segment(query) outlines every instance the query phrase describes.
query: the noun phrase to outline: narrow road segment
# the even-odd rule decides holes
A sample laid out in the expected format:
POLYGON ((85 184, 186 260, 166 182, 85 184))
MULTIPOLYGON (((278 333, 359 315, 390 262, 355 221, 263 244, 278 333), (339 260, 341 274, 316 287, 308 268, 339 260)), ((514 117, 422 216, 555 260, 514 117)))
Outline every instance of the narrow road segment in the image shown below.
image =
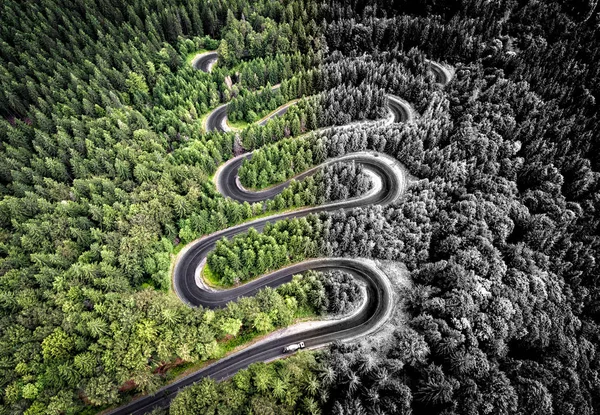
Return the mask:
POLYGON ((207 52, 205 53, 199 54, 194 57, 191 62, 193 67, 204 72, 211 72, 212 68, 218 59, 218 52, 207 52))

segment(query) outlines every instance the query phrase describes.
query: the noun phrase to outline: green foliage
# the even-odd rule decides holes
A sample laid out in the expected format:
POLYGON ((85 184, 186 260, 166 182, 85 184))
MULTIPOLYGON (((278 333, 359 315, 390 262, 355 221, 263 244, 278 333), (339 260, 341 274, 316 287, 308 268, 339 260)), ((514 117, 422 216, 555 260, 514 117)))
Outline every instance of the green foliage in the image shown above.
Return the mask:
POLYGON ((302 139, 285 139, 275 144, 255 151, 251 159, 244 161, 238 172, 242 185, 250 189, 263 189, 273 184, 281 183, 294 176, 323 161, 324 148, 322 142, 314 136, 302 139))
POLYGON ((149 90, 148 86, 142 76, 134 72, 130 72, 128 77, 126 81, 126 85, 130 94, 133 95, 144 95, 148 94, 149 90))
MULTIPOLYGON (((317 92, 319 78, 320 72, 313 70, 303 70, 295 75, 282 80, 276 71, 275 75, 263 76, 261 80, 256 76, 252 76, 242 84, 257 85, 265 85, 261 81, 266 82, 266 86, 258 91, 248 92, 244 90, 239 94, 233 97, 228 106, 228 118, 232 121, 244 120, 249 123, 257 120, 271 111, 294 99, 312 95, 317 92), (275 89, 271 86, 271 78, 281 82, 280 86, 275 89)), ((258 70, 263 69, 258 65, 246 65, 247 68, 255 68, 258 70)), ((292 65, 288 62, 283 62, 281 67, 284 69, 292 65)), ((293 136, 299 134, 299 130, 292 132, 293 136)), ((302 60, 298 59, 296 65, 302 64, 302 60)), ((268 66, 277 68, 276 64, 268 66)), ((297 69, 292 66, 292 70, 297 69)), ((297 68, 298 71, 303 68, 297 68)), ((264 67, 266 69, 266 63, 264 67)))
POLYGON ((226 318, 220 325, 222 331, 224 335, 229 335, 234 337, 238 334, 240 330, 242 325, 242 321, 238 319, 234 318, 226 318))
MULTIPOLYGON (((37 414, 81 413, 93 407, 117 404, 128 394, 153 392, 163 382, 162 367, 177 361, 196 362, 222 355, 228 337, 235 339, 253 332, 255 302, 237 316, 219 312, 210 323, 202 310, 190 310, 169 296, 171 255, 177 245, 264 213, 263 205, 252 206, 223 199, 208 180, 219 164, 233 156, 233 135, 203 133, 200 116, 232 95, 225 87, 225 78, 239 71, 249 79, 235 86, 241 95, 309 69, 320 62, 318 8, 315 3, 289 4, 260 1, 249 7, 233 2, 218 3, 195 0, 179 3, 136 0, 127 5, 111 0, 81 4, 61 0, 16 2, 3 1, 0 34, 0 142, 0 260, 2 271, 0 286, 0 374, 2 389, 2 412, 37 414), (183 61, 193 51, 218 48, 220 39, 230 42, 237 69, 221 63, 210 75, 193 69, 183 61), (290 30, 299 25, 307 25, 306 30, 290 30), (242 37, 238 30, 250 28, 242 37), (272 78, 264 73, 274 69, 272 78)), ((275 328, 291 322, 298 303, 281 297, 263 308, 275 328), (266 312, 277 308, 277 316, 266 312)))
POLYGON ((230 101, 227 108, 228 115, 228 119, 233 122, 240 121, 245 121, 249 123, 256 121, 262 116, 282 105, 289 100, 282 94, 279 89, 273 90, 269 82, 264 88, 257 92, 252 92, 237 96, 230 101))
POLYGON ((319 396, 321 389, 321 382, 310 373, 320 368, 320 362, 314 354, 309 352, 300 352, 286 359, 267 364, 257 363, 250 365, 248 369, 242 370, 235 374, 233 378, 225 382, 217 383, 210 379, 205 379, 179 393, 172 404, 169 413, 173 415, 183 415, 203 413, 228 414, 249 413, 272 414, 311 414, 320 413, 319 396), (307 405, 307 398, 313 401, 307 405))
POLYGON ((22 394, 23 398, 31 400, 35 399, 38 395, 39 391, 36 385, 29 383, 24 386, 22 390, 22 394))
POLYGON ((317 115, 319 111, 320 96, 312 96, 308 98, 302 99, 295 104, 289 107, 287 111, 283 116, 270 119, 265 125, 260 125, 254 124, 240 133, 242 143, 244 148, 249 149, 257 148, 269 143, 276 142, 290 136, 294 133, 296 135, 315 129, 320 125, 317 122, 317 115), (292 124, 297 124, 293 132, 292 129, 292 124))
POLYGON ((218 242, 214 250, 207 256, 207 263, 212 273, 218 277, 223 285, 232 285, 260 275, 270 270, 274 270, 288 264, 319 255, 320 250, 317 242, 322 234, 324 226, 320 219, 313 216, 304 218, 279 221, 273 225, 268 223, 261 234, 251 228, 246 235, 238 235, 229 242, 225 239, 218 242))

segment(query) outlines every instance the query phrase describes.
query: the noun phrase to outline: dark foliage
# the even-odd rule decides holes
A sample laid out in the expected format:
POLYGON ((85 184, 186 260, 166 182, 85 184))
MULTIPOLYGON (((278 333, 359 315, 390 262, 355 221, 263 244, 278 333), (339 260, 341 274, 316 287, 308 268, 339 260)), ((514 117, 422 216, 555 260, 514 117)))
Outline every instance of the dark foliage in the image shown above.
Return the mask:
POLYGON ((410 316, 407 328, 399 327, 387 347, 335 348, 332 354, 331 398, 327 412, 353 414, 368 408, 388 413, 531 413, 590 414, 599 412, 597 297, 598 253, 598 195, 597 133, 598 55, 594 44, 596 12, 575 11, 575 5, 469 2, 461 4, 424 2, 402 10, 386 4, 355 8, 332 2, 327 36, 329 46, 353 57, 372 50, 407 50, 416 45, 435 59, 457 62, 456 78, 441 92, 430 89, 428 103, 414 126, 360 127, 330 136, 327 155, 332 156, 363 148, 381 150, 399 159, 419 179, 396 206, 386 210, 364 209, 362 213, 334 214, 326 251, 336 255, 369 256, 401 260, 408 266, 415 287, 407 290, 404 305, 410 316), (376 371, 363 370, 366 360, 375 360, 376 371))

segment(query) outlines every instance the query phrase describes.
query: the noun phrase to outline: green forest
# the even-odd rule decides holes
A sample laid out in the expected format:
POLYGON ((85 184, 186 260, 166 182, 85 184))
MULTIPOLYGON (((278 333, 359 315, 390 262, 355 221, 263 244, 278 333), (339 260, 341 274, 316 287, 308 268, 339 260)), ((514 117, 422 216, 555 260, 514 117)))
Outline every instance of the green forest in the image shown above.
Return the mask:
POLYGON ((160 397, 168 387, 267 340, 280 352, 279 335, 301 324, 344 323, 369 304, 370 293, 352 272, 308 270, 271 286, 260 277, 308 260, 358 259, 397 265, 386 277, 407 282, 393 287, 394 311, 375 334, 317 344, 306 338, 307 349, 241 366, 224 379, 206 377, 141 413, 170 414, 592 414, 600 412, 600 286, 598 281, 600 250, 600 124, 597 97, 600 93, 599 13, 596 2, 553 0, 544 3, 509 0, 486 1, 210 0, 3 0, 0 11, 0 415, 128 413, 127 404, 160 397), (206 255, 198 278, 220 290, 259 284, 256 290, 221 307, 189 306, 176 289, 176 265, 200 240, 248 225, 243 232, 225 234, 206 255), (352 155, 364 153, 398 162, 403 180, 401 197, 386 204, 370 203, 392 184, 374 181, 371 167, 352 155), (250 193, 278 191, 269 197, 244 201, 225 196, 218 180, 222 167, 250 153, 237 170, 240 188, 250 193), (205 120, 223 104, 232 132, 210 131, 205 120), (208 72, 192 65, 199 54, 212 51, 219 57, 208 72), (399 118, 390 102, 395 96, 408 103, 409 120, 399 118))

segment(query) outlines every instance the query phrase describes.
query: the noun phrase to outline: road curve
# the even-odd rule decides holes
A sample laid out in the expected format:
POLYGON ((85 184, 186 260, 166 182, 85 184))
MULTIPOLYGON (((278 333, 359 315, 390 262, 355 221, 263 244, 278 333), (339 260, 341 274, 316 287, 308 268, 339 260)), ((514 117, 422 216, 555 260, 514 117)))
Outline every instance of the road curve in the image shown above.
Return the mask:
MULTIPOLYGON (((258 343, 218 361, 159 390, 155 395, 143 397, 108 413, 115 415, 147 413, 155 408, 168 406, 180 389, 207 377, 217 380, 225 379, 254 362, 272 360, 287 355, 281 351, 285 345, 304 341, 308 348, 318 348, 337 340, 348 340, 363 336, 377 329, 389 316, 393 307, 392 296, 387 277, 369 261, 344 258, 326 258, 307 261, 281 269, 237 287, 226 290, 212 290, 199 283, 198 275, 208 253, 213 250, 216 242, 224 237, 231 238, 252 228, 262 230, 267 222, 296 217, 303 217, 309 214, 378 204, 386 205, 397 200, 403 192, 406 185, 406 177, 396 160, 386 155, 373 152, 352 153, 338 159, 352 160, 363 165, 365 169, 380 178, 381 184, 378 189, 360 197, 340 202, 302 209, 244 223, 206 236, 188 245, 179 255, 173 273, 174 290, 181 299, 189 305, 213 308, 221 307, 241 297, 251 296, 264 287, 275 287, 290 281, 293 275, 309 270, 342 270, 349 273, 366 285, 366 301, 357 313, 326 325, 258 343)), ((262 192, 250 192, 239 185, 237 172, 243 160, 252 154, 245 154, 227 162, 216 174, 217 188, 223 195, 239 201, 257 202, 272 198, 279 193, 288 185, 289 181, 262 192)), ((389 96, 388 104, 394 122, 412 121, 413 113, 409 104, 397 97, 389 96)), ((207 118, 208 131, 214 131, 224 124, 222 113, 213 121, 207 118)), ((216 109, 224 112, 226 118, 226 104, 216 109)), ((446 84, 451 79, 444 76, 440 83, 446 84)), ((312 173, 311 169, 299 178, 312 173)))
POLYGON ((342 270, 352 275, 358 280, 364 283, 366 291, 365 301, 357 312, 342 320, 332 320, 327 324, 305 331, 280 337, 264 342, 257 343, 243 350, 218 361, 172 384, 162 388, 152 396, 147 396, 110 412, 111 415, 144 414, 156 408, 168 406, 181 388, 191 385, 205 377, 210 377, 216 380, 227 379, 240 370, 255 362, 272 360, 285 356, 282 350, 287 345, 303 341, 308 349, 317 348, 342 338, 352 338, 365 336, 378 328, 381 322, 385 321, 393 309, 391 292, 385 283, 387 277, 371 263, 354 259, 340 258, 330 258, 308 261, 281 269, 263 277, 272 280, 289 281, 293 275, 309 270, 342 270))
POLYGON ((211 131, 216 131, 227 132, 232 130, 227 123, 227 108, 228 104, 223 104, 215 109, 210 113, 208 115, 205 122, 205 130, 210 132, 211 131))
POLYGON ((453 72, 446 67, 435 61, 427 60, 438 84, 445 86, 452 80, 453 76, 453 72))
POLYGON ((393 122, 413 122, 415 118, 415 112, 410 104, 404 100, 396 96, 392 95, 388 95, 388 107, 393 115, 393 122))
POLYGON ((199 54, 194 57, 191 62, 192 66, 196 69, 200 70, 204 72, 211 72, 212 68, 218 59, 218 52, 204 52, 206 53, 199 54))
MULTIPOLYGON (((395 122, 412 122, 414 119, 414 111, 409 103, 402 99, 392 95, 388 95, 388 106, 394 115, 395 122)), ((216 131, 227 132, 232 130, 227 123, 227 104, 223 104, 212 111, 206 118, 205 131, 216 131)), ((445 86, 453 79, 453 72, 449 70, 444 66, 434 61, 427 60, 438 84, 445 86)), ((264 125, 272 118, 284 115, 290 107, 285 105, 284 107, 258 122, 258 125, 264 125)), ((203 60, 198 60, 200 63, 208 61, 209 54, 197 55, 201 56, 203 60)), ((210 69, 200 69, 206 72, 210 71, 210 69)), ((273 90, 277 89, 279 85, 273 87, 273 90)), ((217 54, 213 53, 215 57, 215 63, 217 54)), ((200 68, 195 65, 194 67, 200 68)))
MULTIPOLYGON (((223 104, 212 111, 207 117, 205 123, 205 131, 213 131, 228 132, 235 130, 229 126, 227 120, 227 108, 228 104, 223 104)), ((294 104, 290 104, 284 106, 275 112, 257 122, 256 125, 265 125, 270 119, 284 115, 289 110, 289 106, 294 104)))

